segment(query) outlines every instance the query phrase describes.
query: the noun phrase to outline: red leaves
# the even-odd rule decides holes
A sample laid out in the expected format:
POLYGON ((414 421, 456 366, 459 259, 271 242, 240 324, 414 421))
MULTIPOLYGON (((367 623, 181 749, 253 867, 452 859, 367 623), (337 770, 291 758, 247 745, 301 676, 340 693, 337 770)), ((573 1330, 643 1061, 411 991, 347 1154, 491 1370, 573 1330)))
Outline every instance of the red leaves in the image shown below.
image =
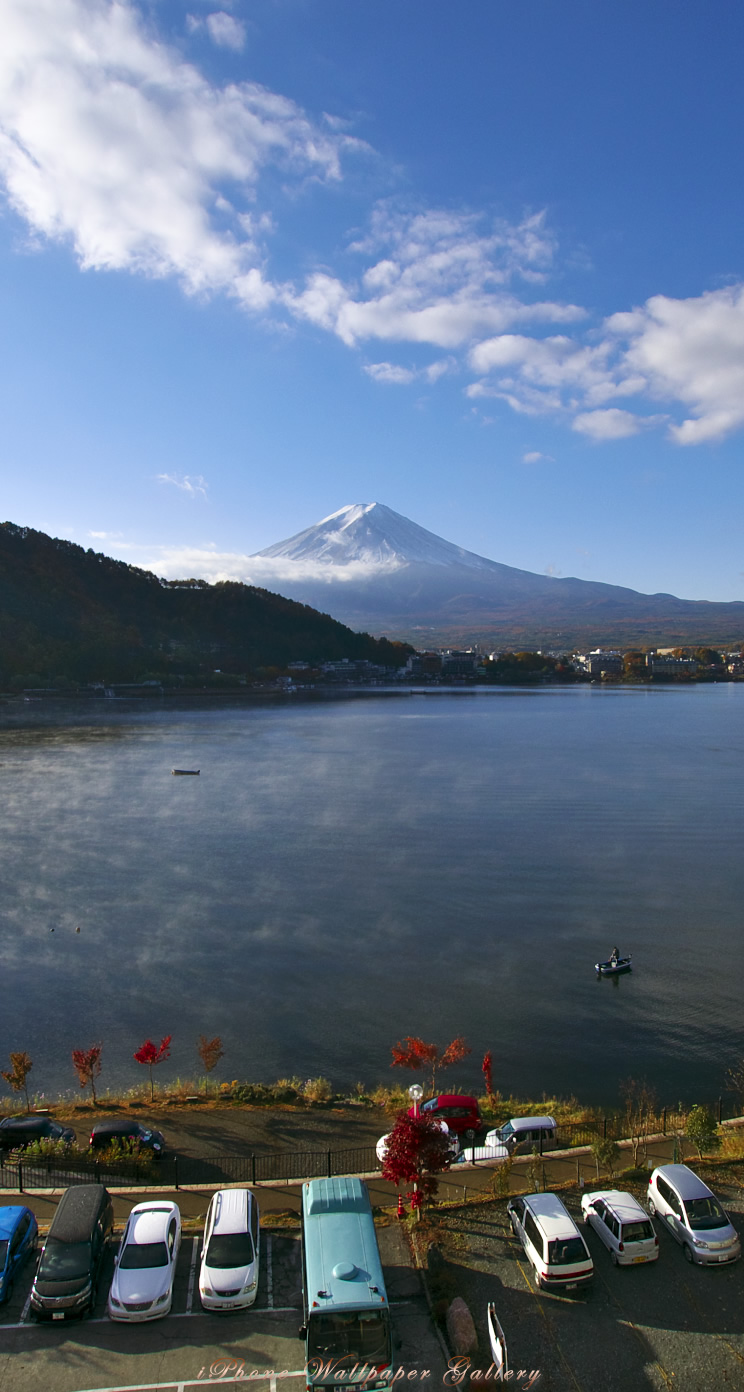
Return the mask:
POLYGON ((490 1102, 494 1103, 498 1101, 498 1096, 494 1093, 492 1081, 492 1054, 489 1049, 485 1054, 483 1059, 482 1066, 486 1087, 487 1094, 490 1102))
POLYGON ((172 1036, 168 1035, 162 1039, 159 1048, 149 1038, 133 1056, 137 1062, 151 1067, 167 1059, 170 1055, 170 1045, 172 1036))
POLYGON ((170 1057, 170 1045, 172 1036, 168 1035, 162 1039, 159 1048, 149 1038, 133 1056, 136 1061, 149 1067, 150 1071, 151 1093, 151 1101, 154 1097, 154 1085, 152 1071, 153 1067, 170 1057))
POLYGON ((438 1045, 428 1043, 417 1037, 407 1036, 392 1047, 392 1066, 399 1066, 416 1070, 426 1067, 431 1070, 431 1091, 434 1092, 436 1075, 439 1070, 459 1062, 471 1052, 463 1036, 456 1036, 441 1055, 438 1045))
POLYGON ((449 1166, 452 1157, 448 1137, 437 1122, 425 1113, 416 1118, 403 1111, 398 1114, 395 1125, 388 1138, 388 1147, 381 1175, 397 1187, 404 1183, 415 1187, 413 1192, 430 1198, 436 1192, 437 1182, 434 1176, 449 1166))
POLYGON ((90 1084, 94 1105, 96 1101, 95 1080, 100 1074, 102 1066, 101 1061, 102 1045, 96 1045, 87 1050, 72 1050, 72 1057, 73 1065, 77 1073, 82 1091, 90 1084))

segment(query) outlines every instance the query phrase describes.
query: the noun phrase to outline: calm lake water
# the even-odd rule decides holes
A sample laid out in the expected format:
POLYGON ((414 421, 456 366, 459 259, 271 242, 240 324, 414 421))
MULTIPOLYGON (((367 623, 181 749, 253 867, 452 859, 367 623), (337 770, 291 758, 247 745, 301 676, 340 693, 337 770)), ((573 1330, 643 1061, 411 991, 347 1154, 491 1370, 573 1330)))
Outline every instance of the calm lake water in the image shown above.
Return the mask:
POLYGON ((183 710, 148 701, 0 706, 0 943, 2 970, 0 1056, 25 1048, 35 1060, 31 1081, 41 1092, 74 1089, 70 1049, 104 1043, 102 1086, 129 1086, 143 1077, 131 1054, 147 1036, 173 1035, 172 1055, 160 1077, 197 1075, 197 1036, 221 1034, 227 1055, 216 1076, 258 1079, 325 1074, 337 1085, 390 1078, 390 1044, 408 1033, 445 1043, 461 1032, 474 1049, 471 1060, 447 1078, 466 1089, 481 1090, 480 1059, 492 1049, 495 1084, 503 1091, 570 1094, 611 1104, 623 1077, 647 1077, 665 1102, 714 1098, 722 1089, 726 1067, 744 1052, 741 994, 744 905, 744 684, 683 689, 557 688, 304 701, 300 698, 183 710), (596 981, 592 964, 617 944, 634 955, 634 973, 616 981, 596 981), (172 778, 172 766, 201 768, 200 778, 172 778))

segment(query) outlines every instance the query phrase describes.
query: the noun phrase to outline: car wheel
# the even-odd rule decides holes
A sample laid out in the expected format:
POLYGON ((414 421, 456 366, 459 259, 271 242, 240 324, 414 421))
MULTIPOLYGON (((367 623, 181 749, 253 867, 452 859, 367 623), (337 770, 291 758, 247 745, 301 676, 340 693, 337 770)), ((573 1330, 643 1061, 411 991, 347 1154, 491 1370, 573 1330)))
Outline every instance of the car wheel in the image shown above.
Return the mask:
POLYGON ((649 1214, 652 1218, 656 1215, 657 1210, 653 1200, 649 1198, 647 1203, 647 1207, 649 1214))
POLYGON ((471 1145, 474 1141, 476 1136, 476 1132, 472 1129, 467 1129, 463 1134, 466 1141, 471 1145))
POLYGON ((690 1264, 694 1263, 694 1259, 693 1254, 688 1244, 684 1242, 683 1246, 683 1250, 685 1258, 690 1264))
POLYGON ((611 1250, 611 1261, 614 1266, 619 1266, 619 1260, 618 1255, 615 1250, 611 1250))

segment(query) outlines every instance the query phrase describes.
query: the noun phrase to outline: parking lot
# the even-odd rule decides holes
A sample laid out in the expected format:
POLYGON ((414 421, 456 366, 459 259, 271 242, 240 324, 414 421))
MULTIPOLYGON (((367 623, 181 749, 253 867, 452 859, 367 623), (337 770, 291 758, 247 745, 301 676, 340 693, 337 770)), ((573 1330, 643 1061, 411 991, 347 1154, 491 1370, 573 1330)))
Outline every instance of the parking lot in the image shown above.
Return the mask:
MULTIPOLYGON (((710 1392, 714 1388, 744 1389, 744 1260, 720 1269, 688 1265, 680 1247, 657 1218, 660 1246, 659 1261, 632 1267, 613 1267, 607 1250, 592 1230, 581 1225, 579 1190, 560 1195, 584 1233, 596 1268, 593 1288, 572 1298, 537 1290, 532 1270, 518 1241, 514 1238, 504 1202, 464 1209, 436 1220, 435 1234, 455 1287, 464 1296, 476 1320, 481 1350, 488 1350, 485 1319, 488 1301, 494 1301, 507 1341, 510 1368, 540 1369, 540 1392, 623 1392, 646 1389, 710 1392)), ((740 1233, 744 1229, 742 1191, 717 1184, 716 1189, 740 1233)), ((643 1200, 644 1190, 638 1187, 636 1195, 643 1200)))
MULTIPOLYGON (((115 1243, 108 1250, 94 1315, 81 1321, 37 1324, 29 1319, 29 1296, 33 1274, 33 1260, 28 1261, 7 1304, 0 1306, 0 1389, 4 1392, 150 1392, 159 1389, 220 1385, 249 1378, 270 1392, 276 1392, 277 1379, 304 1391, 304 1345, 297 1337, 301 1316, 300 1242, 298 1233, 262 1231, 259 1285, 255 1305, 245 1312, 216 1315, 202 1311, 198 1294, 198 1267, 202 1237, 185 1232, 178 1261, 172 1312, 166 1318, 142 1324, 113 1323, 106 1315, 106 1299, 113 1271, 115 1243)), ((396 1224, 379 1232, 388 1293, 392 1310, 396 1361, 410 1371, 423 1370, 423 1359, 440 1387, 445 1364, 431 1324, 419 1276, 409 1265, 407 1246, 396 1224)))

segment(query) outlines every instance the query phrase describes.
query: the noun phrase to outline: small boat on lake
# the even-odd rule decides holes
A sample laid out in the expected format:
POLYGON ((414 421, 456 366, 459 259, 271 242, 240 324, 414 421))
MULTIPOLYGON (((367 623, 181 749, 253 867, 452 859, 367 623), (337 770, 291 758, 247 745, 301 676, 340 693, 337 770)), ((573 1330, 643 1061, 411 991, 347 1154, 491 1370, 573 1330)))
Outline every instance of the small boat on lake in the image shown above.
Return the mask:
POLYGON ((198 776, 200 773, 200 769, 187 769, 173 768, 171 772, 173 776, 198 776))
POLYGON ((613 958, 603 962, 599 962, 595 964, 595 970, 598 976, 614 976, 631 971, 632 954, 623 957, 613 958))

